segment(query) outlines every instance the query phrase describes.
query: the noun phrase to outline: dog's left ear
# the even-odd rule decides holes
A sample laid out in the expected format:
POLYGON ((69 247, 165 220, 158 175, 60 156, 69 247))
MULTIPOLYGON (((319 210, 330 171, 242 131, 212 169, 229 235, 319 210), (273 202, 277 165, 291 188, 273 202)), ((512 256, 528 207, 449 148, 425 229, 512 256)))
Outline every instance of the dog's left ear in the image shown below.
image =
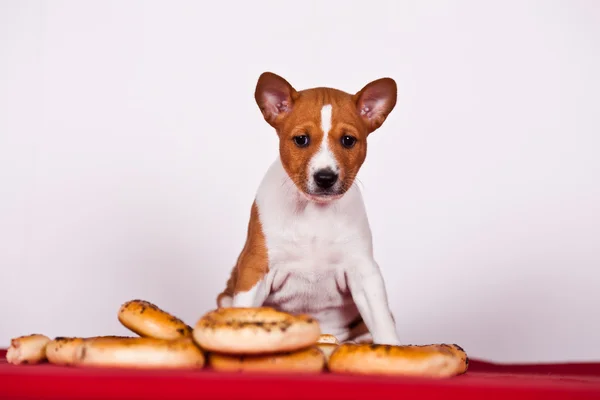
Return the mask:
POLYGON ((359 114, 366 126, 369 134, 379 128, 396 105, 397 97, 397 86, 394 80, 390 78, 381 78, 368 84, 353 96, 359 114))

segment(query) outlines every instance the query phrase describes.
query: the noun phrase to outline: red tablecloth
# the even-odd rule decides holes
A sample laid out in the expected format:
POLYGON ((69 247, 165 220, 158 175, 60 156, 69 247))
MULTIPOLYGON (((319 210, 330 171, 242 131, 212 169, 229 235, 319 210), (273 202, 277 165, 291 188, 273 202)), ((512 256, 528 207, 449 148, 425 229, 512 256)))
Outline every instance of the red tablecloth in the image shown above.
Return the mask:
POLYGON ((288 400, 298 399, 361 400, 405 399, 482 400, 502 399, 517 400, 600 399, 600 364, 516 365, 499 365, 476 361, 471 362, 469 372, 462 376, 444 380, 353 376, 333 374, 309 375, 224 374, 206 370, 185 372, 79 368, 61 367, 47 364, 16 366, 7 364, 4 357, 6 351, 0 350, 0 400, 19 399, 142 399, 146 400, 225 399, 288 400))

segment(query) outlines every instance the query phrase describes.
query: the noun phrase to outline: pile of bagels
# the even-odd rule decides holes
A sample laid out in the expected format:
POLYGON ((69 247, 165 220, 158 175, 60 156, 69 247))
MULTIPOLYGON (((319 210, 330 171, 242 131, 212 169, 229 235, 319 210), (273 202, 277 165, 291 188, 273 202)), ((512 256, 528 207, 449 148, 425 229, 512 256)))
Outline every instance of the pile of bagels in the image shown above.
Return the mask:
POLYGON ((206 367, 222 372, 270 372, 319 373, 326 371, 337 373, 413 376, 444 378, 463 374, 467 371, 469 361, 464 349, 454 344, 393 346, 372 344, 339 343, 335 336, 322 333, 317 321, 307 315, 293 315, 267 307, 249 308, 222 308, 211 311, 202 316, 194 328, 150 302, 142 300, 132 300, 122 304, 118 312, 118 321, 138 336, 59 337, 53 339, 41 334, 32 334, 12 339, 6 355, 7 362, 15 365, 47 363, 64 366, 83 367, 158 369, 202 369, 206 367))

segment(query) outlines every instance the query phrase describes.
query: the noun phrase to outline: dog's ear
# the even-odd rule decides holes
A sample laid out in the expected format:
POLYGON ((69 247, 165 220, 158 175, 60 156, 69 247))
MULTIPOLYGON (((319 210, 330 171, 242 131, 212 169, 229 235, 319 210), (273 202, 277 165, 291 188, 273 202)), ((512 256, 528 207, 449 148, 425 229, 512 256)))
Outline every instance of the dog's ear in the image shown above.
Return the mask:
POLYGON ((294 100, 297 94, 296 90, 283 78, 271 72, 264 72, 259 78, 256 86, 255 95, 255 99, 266 121, 272 126, 276 128, 284 117, 292 110, 294 100))
POLYGON ((368 84, 353 96, 358 111, 367 128, 369 134, 379 128, 396 105, 397 97, 397 86, 394 80, 390 78, 381 78, 368 84))

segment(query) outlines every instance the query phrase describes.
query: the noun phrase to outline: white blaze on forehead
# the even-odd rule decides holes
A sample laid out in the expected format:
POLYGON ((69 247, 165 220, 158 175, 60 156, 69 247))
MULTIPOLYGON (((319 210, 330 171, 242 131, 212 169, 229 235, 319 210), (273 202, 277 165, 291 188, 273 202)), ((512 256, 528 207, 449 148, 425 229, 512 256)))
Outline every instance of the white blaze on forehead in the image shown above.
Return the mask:
POLYGON ((329 168, 336 172, 339 170, 335 157, 329 146, 329 138, 328 138, 332 125, 332 105, 328 104, 322 107, 321 112, 321 128, 323 132, 323 135, 319 150, 315 154, 310 161, 309 166, 309 176, 312 176, 317 171, 322 169, 329 168))
POLYGON ((324 105, 321 110, 321 128, 324 134, 324 139, 327 138, 328 134, 331 129, 332 111, 332 106, 328 104, 329 105, 324 105))

